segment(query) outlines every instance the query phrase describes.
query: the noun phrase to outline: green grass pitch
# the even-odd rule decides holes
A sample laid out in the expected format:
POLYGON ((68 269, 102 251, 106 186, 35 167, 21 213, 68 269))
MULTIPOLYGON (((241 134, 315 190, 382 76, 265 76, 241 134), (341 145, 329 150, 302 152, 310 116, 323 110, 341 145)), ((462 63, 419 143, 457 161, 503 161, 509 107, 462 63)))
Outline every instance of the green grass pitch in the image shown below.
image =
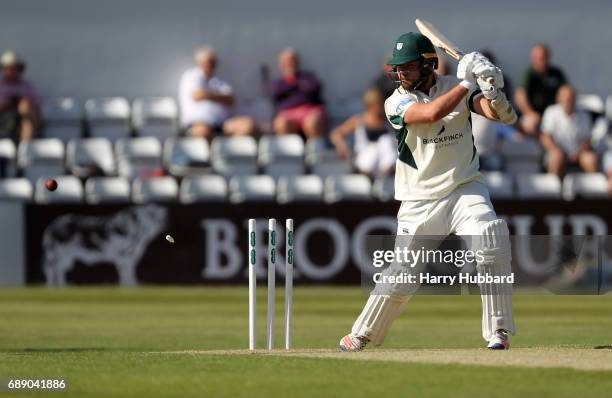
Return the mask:
MULTIPOLYGON (((480 328, 480 301, 478 296, 416 296, 394 325, 384 347, 367 349, 373 356, 335 353, 338 340, 348 331, 366 298, 358 288, 298 287, 294 296, 294 352, 287 354, 281 349, 273 354, 232 351, 248 347, 247 287, 218 288, 206 287, 176 288, 71 288, 61 289, 29 288, 0 290, 0 381, 16 378, 65 378, 68 382, 68 391, 47 393, 52 396, 71 397, 369 397, 375 396, 452 397, 570 397, 607 396, 612 390, 612 350, 594 350, 592 346, 612 344, 612 296, 515 296, 515 307, 518 333, 509 352, 485 351, 480 328), (449 354, 469 355, 473 352, 476 359, 471 363, 440 363, 449 354), (561 361, 565 351, 576 356, 576 362, 585 366, 576 368, 561 361), (417 361, 390 360, 393 353, 411 359, 411 352, 426 357, 417 361), (505 364, 510 355, 520 362, 523 354, 525 366, 505 364), (534 358, 544 363, 536 366, 528 358, 534 358)), ((265 340, 265 288, 258 290, 258 345, 263 348, 265 340)), ((277 348, 283 345, 283 294, 281 288, 277 292, 277 348)), ((46 396, 41 392, 8 392, 0 386, 0 397, 46 396)))

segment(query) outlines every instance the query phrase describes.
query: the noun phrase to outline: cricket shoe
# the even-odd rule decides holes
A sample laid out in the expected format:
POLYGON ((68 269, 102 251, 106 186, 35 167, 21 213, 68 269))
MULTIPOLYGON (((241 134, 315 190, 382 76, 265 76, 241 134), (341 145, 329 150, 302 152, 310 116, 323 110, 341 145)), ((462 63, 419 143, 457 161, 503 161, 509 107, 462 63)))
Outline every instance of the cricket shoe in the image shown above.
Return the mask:
POLYGON ((494 337, 489 341, 487 348, 493 350, 508 350, 510 347, 510 345, 507 331, 503 329, 498 329, 495 333, 494 337))
POLYGON ((365 347, 369 340, 368 338, 356 336, 352 334, 348 334, 340 340, 339 347, 341 351, 349 352, 353 352, 362 351, 365 347))

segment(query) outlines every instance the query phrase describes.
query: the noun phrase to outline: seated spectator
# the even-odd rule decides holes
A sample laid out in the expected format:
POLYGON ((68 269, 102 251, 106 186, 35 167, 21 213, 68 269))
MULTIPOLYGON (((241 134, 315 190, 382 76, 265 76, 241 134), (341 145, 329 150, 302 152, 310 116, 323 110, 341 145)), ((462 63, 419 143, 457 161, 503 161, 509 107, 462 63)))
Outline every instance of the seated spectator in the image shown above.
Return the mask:
POLYGON ((230 85, 215 75, 217 63, 217 58, 214 50, 208 47, 202 47, 196 51, 195 56, 196 67, 191 68, 184 72, 181 78, 179 88, 179 98, 181 113, 181 124, 187 131, 188 135, 206 138, 210 140, 215 134, 222 133, 228 135, 249 135, 255 133, 255 123, 252 118, 244 116, 237 116, 231 117, 231 111, 235 101, 233 91, 230 85))
POLYGON ((603 166, 603 170, 606 174, 608 179, 608 192, 611 197, 612 195, 612 150, 608 150, 604 155, 602 160, 603 166))
POLYGON ((389 78, 388 73, 391 72, 392 66, 387 64, 391 57, 391 53, 386 55, 384 60, 380 74, 374 79, 372 83, 372 87, 376 88, 382 94, 385 99, 390 97, 398 86, 399 85, 389 78))
POLYGON ((547 107, 555 103, 555 100, 558 89, 567 82, 565 75, 559 68, 549 64, 550 52, 547 46, 543 44, 536 44, 531 51, 531 65, 524 73, 521 81, 515 95, 515 101, 522 115, 521 122, 521 126, 525 133, 533 135, 538 135, 542 114, 547 107))
POLYGON ((568 85, 564 85, 557 92, 557 104, 549 106, 545 111, 542 118, 541 134, 541 142, 547 152, 548 160, 548 172, 562 177, 566 166, 578 166, 586 172, 596 172, 598 167, 597 156, 591 145, 591 134, 592 124, 591 117, 588 112, 576 108, 575 103, 576 95, 574 89, 568 85))
POLYGON ((355 165, 360 172, 374 177, 392 174, 397 156, 397 142, 393 133, 388 126, 384 111, 384 98, 381 92, 375 87, 367 90, 363 96, 364 112, 351 117, 338 127, 332 131, 330 137, 336 148, 338 155, 344 159, 348 158, 350 151, 346 140, 349 135, 354 134, 355 165))
POLYGON ((278 66, 282 77, 271 83, 270 91, 278 113, 274 119, 273 124, 274 131, 278 134, 284 134, 296 132, 301 132, 307 139, 323 136, 327 125, 327 114, 321 97, 322 86, 317 77, 312 73, 300 70, 299 59, 297 54, 294 50, 289 48, 282 51, 278 59, 278 66))
POLYGON ((0 81, 0 134, 9 135, 14 141, 24 141, 33 138, 39 125, 40 117, 40 98, 33 86, 27 81, 23 77, 26 67, 25 62, 15 53, 11 51, 7 51, 0 57, 0 65, 2 72, 2 78, 0 81))

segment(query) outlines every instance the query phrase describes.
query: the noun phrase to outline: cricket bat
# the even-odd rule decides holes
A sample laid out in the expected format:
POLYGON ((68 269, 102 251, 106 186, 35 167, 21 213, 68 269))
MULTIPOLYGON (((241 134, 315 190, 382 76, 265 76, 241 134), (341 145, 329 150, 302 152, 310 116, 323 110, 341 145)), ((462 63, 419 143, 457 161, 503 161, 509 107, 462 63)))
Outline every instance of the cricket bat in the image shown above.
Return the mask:
POLYGON ((448 55, 458 61, 465 55, 465 52, 459 48, 436 28, 433 24, 427 21, 416 18, 415 23, 419 31, 431 41, 434 46, 442 50, 448 55))
MULTIPOLYGON (((431 41, 434 46, 440 49, 455 60, 459 61, 466 53, 458 47, 435 27, 431 22, 417 18, 415 23, 419 31, 431 41)), ((494 80, 492 77, 488 79, 488 83, 492 85, 494 84, 494 80)))

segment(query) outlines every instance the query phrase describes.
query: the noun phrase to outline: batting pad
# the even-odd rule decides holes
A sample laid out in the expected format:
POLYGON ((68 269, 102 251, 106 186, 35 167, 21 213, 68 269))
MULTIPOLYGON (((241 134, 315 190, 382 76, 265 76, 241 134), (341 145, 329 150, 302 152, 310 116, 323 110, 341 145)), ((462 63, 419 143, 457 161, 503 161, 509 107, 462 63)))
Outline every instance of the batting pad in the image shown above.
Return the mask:
MULTIPOLYGON (((499 329, 504 329, 514 336, 515 329, 512 299, 512 285, 508 283, 479 283, 483 309, 482 328, 483 338, 487 341, 494 337, 495 331, 499 329)), ((484 253, 484 261, 477 265, 477 270, 480 275, 488 274, 492 276, 511 276, 511 255, 509 234, 507 226, 504 220, 494 220, 483 225, 480 248, 484 253)))
POLYGON ((364 308, 352 327, 352 334, 367 337, 374 345, 378 345, 382 344, 394 320, 400 315, 411 296, 387 295, 370 295, 364 308))

